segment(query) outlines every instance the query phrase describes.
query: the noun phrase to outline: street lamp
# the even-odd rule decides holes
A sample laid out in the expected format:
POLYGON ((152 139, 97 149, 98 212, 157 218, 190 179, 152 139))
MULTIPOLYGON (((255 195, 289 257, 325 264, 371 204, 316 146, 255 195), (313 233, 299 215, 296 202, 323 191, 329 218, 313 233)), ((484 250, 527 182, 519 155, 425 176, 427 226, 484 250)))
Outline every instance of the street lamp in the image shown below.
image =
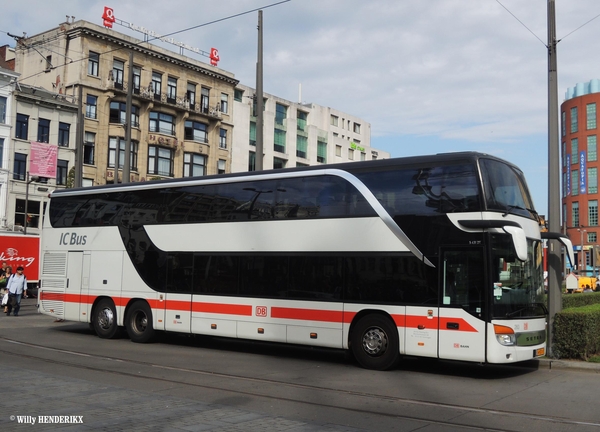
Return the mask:
POLYGON ((24 227, 23 232, 25 236, 27 233, 28 205, 29 187, 30 182, 39 181, 39 176, 35 176, 29 177, 29 173, 27 170, 26 177, 26 192, 25 199, 24 220, 24 227))
POLYGON ((583 269, 585 265, 585 255, 583 247, 584 245, 584 241, 583 237, 587 230, 583 230, 578 228, 578 230, 580 233, 581 254, 581 260, 580 275, 581 273, 581 269, 583 269))

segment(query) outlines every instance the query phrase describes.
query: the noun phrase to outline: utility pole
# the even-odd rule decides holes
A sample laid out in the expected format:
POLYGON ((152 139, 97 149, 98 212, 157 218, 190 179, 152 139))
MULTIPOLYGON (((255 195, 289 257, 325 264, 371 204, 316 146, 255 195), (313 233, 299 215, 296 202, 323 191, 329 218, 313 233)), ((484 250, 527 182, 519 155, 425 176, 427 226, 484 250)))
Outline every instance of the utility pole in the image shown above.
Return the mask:
POLYGON ((133 51, 130 51, 129 56, 128 90, 127 92, 126 107, 125 137, 125 146, 123 174, 122 183, 130 183, 131 140, 132 120, 131 121, 132 113, 133 78, 133 51))
POLYGON ((257 114, 256 137, 255 171, 263 171, 263 147, 264 125, 263 100, 263 47, 262 34, 263 30, 262 17, 262 10, 258 10, 258 48, 256 72, 256 104, 257 114))
MULTIPOLYGON (((548 40, 547 46, 548 50, 548 195, 548 211, 549 231, 555 233, 560 232, 560 186, 559 182, 560 176, 558 111, 557 50, 555 8, 555 0, 548 0, 547 16, 548 40)), ((562 310, 562 303, 561 288, 562 284, 561 269, 561 247, 559 241, 552 239, 548 239, 548 247, 547 251, 548 257, 548 301, 549 317, 548 354, 553 358, 552 343, 554 336, 554 316, 562 310)))

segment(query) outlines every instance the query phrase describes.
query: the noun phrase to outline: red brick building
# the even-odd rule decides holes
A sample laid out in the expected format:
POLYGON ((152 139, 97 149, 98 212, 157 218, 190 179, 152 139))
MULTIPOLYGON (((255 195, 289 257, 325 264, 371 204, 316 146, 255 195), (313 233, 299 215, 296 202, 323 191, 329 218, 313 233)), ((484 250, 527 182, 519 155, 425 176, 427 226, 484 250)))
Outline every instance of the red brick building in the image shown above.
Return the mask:
POLYGON ((573 87, 568 89, 565 99, 561 106, 561 143, 562 181, 562 212, 563 228, 571 240, 577 255, 578 269, 584 268, 582 264, 591 265, 592 253, 593 246, 598 244, 598 235, 600 231, 598 213, 599 196, 598 191, 598 170, 600 166, 597 148, 599 130, 597 118, 597 109, 600 105, 600 80, 596 79, 586 83, 580 83, 573 87))

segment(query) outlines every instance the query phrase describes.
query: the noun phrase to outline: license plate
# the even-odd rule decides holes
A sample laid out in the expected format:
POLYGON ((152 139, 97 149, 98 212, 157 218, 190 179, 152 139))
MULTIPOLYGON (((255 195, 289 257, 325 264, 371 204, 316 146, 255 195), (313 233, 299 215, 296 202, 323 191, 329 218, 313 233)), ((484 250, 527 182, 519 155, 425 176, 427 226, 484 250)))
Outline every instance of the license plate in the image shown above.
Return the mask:
POLYGON ((536 357, 544 356, 545 354, 545 348, 540 348, 533 351, 533 356, 536 357))

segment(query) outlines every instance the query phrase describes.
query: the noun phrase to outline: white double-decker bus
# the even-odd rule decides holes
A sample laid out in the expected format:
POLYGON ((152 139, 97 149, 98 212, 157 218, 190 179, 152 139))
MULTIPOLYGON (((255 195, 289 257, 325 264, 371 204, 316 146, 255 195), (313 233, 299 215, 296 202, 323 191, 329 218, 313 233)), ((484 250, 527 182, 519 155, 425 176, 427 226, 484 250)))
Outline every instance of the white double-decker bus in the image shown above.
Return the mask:
POLYGON ((156 330, 348 349, 364 368, 389 369, 404 355, 494 363, 512 363, 544 355, 546 340, 546 318, 539 219, 521 171, 509 162, 484 154, 468 152, 247 173, 53 191, 43 223, 39 311, 61 319, 91 323, 100 338, 113 338, 123 326, 133 342, 149 342, 156 330))

